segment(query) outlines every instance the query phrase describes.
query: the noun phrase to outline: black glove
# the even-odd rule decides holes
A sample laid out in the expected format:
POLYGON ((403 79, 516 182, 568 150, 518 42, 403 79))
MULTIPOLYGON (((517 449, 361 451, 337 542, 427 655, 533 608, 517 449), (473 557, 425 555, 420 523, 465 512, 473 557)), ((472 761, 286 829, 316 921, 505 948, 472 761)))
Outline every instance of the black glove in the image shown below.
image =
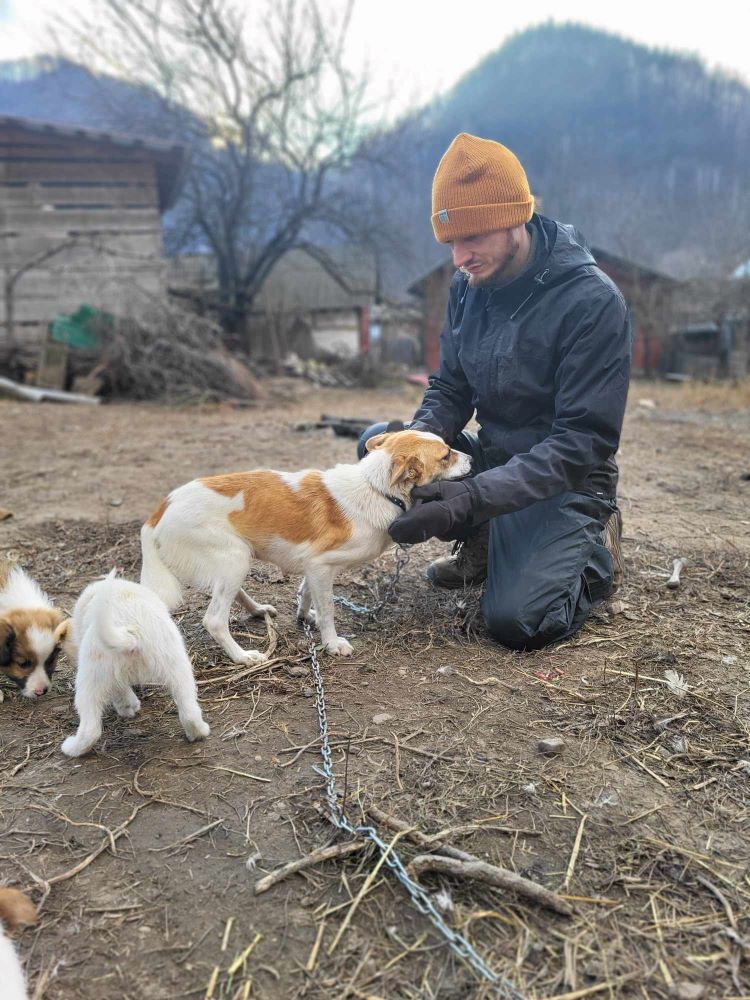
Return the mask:
POLYGON ((389 433, 398 432, 405 430, 405 425, 403 421, 399 420, 393 420, 388 422, 385 433, 389 433))
POLYGON ((471 479, 456 481, 445 480, 413 489, 412 496, 415 505, 396 519, 388 529, 392 539, 399 543, 414 543, 423 542, 432 537, 448 540, 463 537, 472 526, 472 517, 475 495, 469 484, 471 479))

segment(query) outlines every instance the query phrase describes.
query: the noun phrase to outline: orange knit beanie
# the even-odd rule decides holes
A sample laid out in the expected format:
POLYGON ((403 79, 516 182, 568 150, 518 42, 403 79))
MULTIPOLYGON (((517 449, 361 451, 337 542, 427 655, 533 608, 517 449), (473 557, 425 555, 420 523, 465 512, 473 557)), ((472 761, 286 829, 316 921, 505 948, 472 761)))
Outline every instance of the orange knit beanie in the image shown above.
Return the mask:
POLYGON ((516 227, 529 221, 534 211, 534 201, 524 169, 515 155, 500 143, 461 132, 452 142, 440 161, 434 177, 432 191, 432 225, 436 239, 443 243, 496 230, 516 227))

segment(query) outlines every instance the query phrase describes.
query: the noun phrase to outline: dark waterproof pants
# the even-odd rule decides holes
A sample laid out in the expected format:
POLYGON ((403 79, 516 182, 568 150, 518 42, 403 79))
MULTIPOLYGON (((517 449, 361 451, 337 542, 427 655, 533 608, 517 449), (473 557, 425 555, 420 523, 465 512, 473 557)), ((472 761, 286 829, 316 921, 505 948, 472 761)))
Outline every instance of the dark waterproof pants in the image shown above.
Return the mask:
MULTIPOLYGON (((593 607, 611 594, 613 587, 612 559, 603 542, 603 530, 615 506, 615 501, 602 496, 573 492, 568 492, 533 504, 519 511, 494 518, 489 523, 488 573, 481 608, 488 630, 497 641, 509 648, 523 650, 537 649, 572 636, 587 619, 593 607)), ((477 436, 464 430, 451 446, 472 456, 475 474, 488 468, 477 436)), ((387 423, 370 426, 359 439, 358 452, 360 458, 364 456, 366 439, 386 430, 387 423)))

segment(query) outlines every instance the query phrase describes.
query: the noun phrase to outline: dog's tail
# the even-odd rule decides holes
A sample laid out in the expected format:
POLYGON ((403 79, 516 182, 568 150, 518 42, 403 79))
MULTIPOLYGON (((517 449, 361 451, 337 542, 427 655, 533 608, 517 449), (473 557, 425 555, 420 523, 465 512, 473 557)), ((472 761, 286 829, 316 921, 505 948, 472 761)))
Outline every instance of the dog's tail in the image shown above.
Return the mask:
MULTIPOLYGON (((112 612, 114 601, 108 600, 109 596, 105 590, 97 596, 100 603, 100 612, 96 619, 96 630, 102 643, 114 651, 124 653, 134 652, 139 647, 139 637, 136 631, 125 626, 117 624, 113 621, 112 612)), ((108 581, 116 578, 117 572, 115 568, 104 578, 108 581)))
POLYGON ((183 598, 181 583, 175 575, 167 566, 162 559, 155 542, 154 529, 149 523, 145 523, 141 529, 142 564, 140 582, 151 590, 165 603, 170 612, 175 610, 181 605, 183 598))

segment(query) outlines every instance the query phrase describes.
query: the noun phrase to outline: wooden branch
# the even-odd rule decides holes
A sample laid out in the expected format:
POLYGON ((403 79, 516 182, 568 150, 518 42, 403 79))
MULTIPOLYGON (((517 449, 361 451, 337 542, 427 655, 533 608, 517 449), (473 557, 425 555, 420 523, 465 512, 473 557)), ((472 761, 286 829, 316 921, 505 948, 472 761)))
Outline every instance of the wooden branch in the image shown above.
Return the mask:
POLYGON ((431 870, 427 862, 431 859, 438 862, 434 869, 466 877, 472 877, 495 884, 502 888, 510 889, 566 916, 573 913, 572 907, 558 895, 532 881, 506 869, 491 865, 473 855, 436 840, 416 830, 410 829, 408 824, 384 812, 376 806, 367 805, 367 813, 381 824, 391 829, 404 832, 409 840, 431 851, 438 851, 445 856, 421 855, 414 859, 409 869, 416 865, 414 872, 431 870), (439 867, 451 864, 459 865, 455 870, 439 867))
POLYGON ((566 916, 572 915, 573 910, 569 903, 553 892, 509 870, 495 866, 477 859, 465 860, 434 855, 419 855, 412 860, 406 871, 413 876, 429 871, 434 871, 460 878, 470 878, 512 891, 556 912, 566 916))
POLYGON ((396 831, 408 832, 408 839, 419 846, 431 851, 438 851, 445 855, 461 860, 468 861, 477 860, 474 856, 444 843, 420 832, 412 828, 406 823, 386 813, 371 803, 367 808, 367 813, 384 826, 396 831))
POLYGON ((362 850, 370 844, 368 840, 357 840, 351 842, 333 845, 315 850, 303 857, 288 863, 257 882, 254 889, 255 895, 261 894, 290 875, 327 860, 342 857, 362 850))

